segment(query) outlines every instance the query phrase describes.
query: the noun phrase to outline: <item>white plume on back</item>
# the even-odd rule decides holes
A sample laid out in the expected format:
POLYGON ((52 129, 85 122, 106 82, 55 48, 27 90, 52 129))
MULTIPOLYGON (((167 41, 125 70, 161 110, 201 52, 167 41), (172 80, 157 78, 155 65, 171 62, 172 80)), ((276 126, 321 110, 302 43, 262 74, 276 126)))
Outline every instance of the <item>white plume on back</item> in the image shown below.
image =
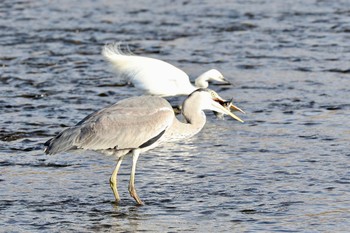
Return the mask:
POLYGON ((152 58, 123 53, 120 48, 120 44, 106 44, 102 51, 102 55, 112 64, 120 77, 131 83, 136 87, 150 94, 164 96, 187 95, 197 89, 190 83, 188 75, 180 69, 164 61, 152 58))

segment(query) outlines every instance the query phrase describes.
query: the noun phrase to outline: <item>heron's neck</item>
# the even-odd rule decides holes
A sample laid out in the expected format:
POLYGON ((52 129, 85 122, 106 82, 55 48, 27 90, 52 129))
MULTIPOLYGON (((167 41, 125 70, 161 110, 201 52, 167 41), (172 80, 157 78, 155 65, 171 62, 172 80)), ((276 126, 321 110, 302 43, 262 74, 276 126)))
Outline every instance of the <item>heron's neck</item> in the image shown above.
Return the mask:
POLYGON ((174 141, 186 139, 191 137, 198 133, 204 126, 206 122, 206 117, 203 111, 195 104, 190 104, 191 100, 187 99, 183 105, 182 113, 185 119, 185 122, 182 122, 177 119, 174 119, 174 121, 170 131, 171 137, 170 137, 172 141, 174 141))
POLYGON ((195 86, 199 88, 208 88, 209 84, 208 82, 209 78, 210 77, 205 74, 207 73, 204 73, 198 77, 195 81, 195 86))

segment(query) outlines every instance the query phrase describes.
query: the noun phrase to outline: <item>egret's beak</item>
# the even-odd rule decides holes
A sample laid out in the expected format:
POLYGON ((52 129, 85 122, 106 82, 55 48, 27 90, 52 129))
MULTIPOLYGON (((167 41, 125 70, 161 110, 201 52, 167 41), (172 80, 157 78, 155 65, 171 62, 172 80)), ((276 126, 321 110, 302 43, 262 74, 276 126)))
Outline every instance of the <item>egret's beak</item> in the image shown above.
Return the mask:
POLYGON ((223 78, 223 83, 221 84, 227 85, 231 85, 231 81, 230 83, 227 79, 223 78))
POLYGON ((226 102, 221 99, 214 99, 213 105, 218 111, 219 112, 226 114, 230 116, 236 120, 242 123, 244 122, 244 121, 234 114, 229 110, 230 108, 237 109, 237 111, 243 112, 244 114, 244 111, 232 104, 231 100, 229 108, 225 108, 225 107, 221 105, 226 102))
POLYGON ((213 84, 216 85, 221 86, 228 85, 232 85, 231 82, 230 82, 226 79, 223 77, 219 80, 215 80, 217 81, 213 84))

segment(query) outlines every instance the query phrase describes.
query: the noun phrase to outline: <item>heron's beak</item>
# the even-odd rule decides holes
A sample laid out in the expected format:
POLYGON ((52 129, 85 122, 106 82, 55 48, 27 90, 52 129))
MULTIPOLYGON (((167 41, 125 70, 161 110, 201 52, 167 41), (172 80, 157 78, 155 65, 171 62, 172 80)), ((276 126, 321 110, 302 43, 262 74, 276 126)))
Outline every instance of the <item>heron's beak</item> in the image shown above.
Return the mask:
POLYGON ((238 111, 244 114, 246 113, 241 109, 233 104, 232 101, 234 99, 229 100, 231 101, 225 101, 224 105, 227 106, 228 109, 232 109, 234 111, 238 111))
POLYGON ((243 111, 243 110, 236 106, 231 103, 230 108, 234 110, 234 111, 238 111, 244 114, 246 113, 243 111))
POLYGON ((226 102, 221 99, 215 99, 213 103, 213 107, 217 109, 217 111, 228 115, 235 119, 236 120, 242 123, 244 122, 244 121, 234 114, 229 110, 230 108, 237 109, 237 111, 240 111, 244 113, 244 111, 232 104, 230 100, 230 104, 229 108, 226 108, 221 104, 226 102))

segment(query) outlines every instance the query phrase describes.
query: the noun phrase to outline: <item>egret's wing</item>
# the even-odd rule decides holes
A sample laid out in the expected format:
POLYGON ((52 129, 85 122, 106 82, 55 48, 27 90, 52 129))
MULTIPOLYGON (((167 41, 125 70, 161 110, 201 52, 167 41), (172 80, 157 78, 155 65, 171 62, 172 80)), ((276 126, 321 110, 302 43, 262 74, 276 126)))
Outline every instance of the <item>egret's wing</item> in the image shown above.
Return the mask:
POLYGON ((188 75, 180 69, 164 61, 158 59, 140 56, 131 55, 122 53, 119 48, 112 44, 104 46, 102 53, 105 58, 112 64, 119 77, 134 85, 135 87, 153 95, 165 96, 182 95, 191 93, 194 89, 190 82, 188 75))

